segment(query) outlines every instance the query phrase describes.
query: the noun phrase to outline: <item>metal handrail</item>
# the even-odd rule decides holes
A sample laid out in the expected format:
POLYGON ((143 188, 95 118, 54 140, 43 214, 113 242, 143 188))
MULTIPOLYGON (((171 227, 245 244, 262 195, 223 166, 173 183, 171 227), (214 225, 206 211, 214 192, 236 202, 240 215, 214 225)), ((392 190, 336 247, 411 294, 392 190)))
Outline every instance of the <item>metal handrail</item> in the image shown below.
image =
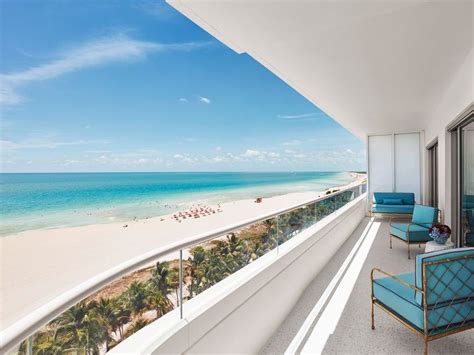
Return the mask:
POLYGON ((179 251, 216 238, 251 225, 270 219, 274 218, 312 204, 328 199, 355 188, 363 186, 366 182, 361 183, 348 186, 333 193, 316 198, 290 207, 277 210, 271 213, 262 214, 254 218, 249 219, 207 232, 201 233, 175 243, 171 243, 166 246, 158 248, 131 259, 95 276, 65 292, 59 296, 48 302, 9 326, 0 332, 0 353, 5 353, 12 348, 16 346, 49 322, 68 309, 113 281, 140 268, 148 265, 158 259, 171 253, 179 251))

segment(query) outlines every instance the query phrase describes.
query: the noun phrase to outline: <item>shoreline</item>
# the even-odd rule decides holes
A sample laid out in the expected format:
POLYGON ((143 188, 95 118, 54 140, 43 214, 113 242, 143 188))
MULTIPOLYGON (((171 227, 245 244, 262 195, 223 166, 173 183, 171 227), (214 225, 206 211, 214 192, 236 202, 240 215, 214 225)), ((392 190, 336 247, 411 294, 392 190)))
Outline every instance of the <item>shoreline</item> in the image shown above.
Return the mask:
MULTIPOLYGON (((191 196, 189 200, 182 197, 178 197, 167 200, 146 200, 132 204, 125 204, 112 207, 95 207, 66 209, 62 212, 54 212, 50 215, 47 211, 38 215, 14 216, 12 220, 18 220, 19 226, 12 224, 0 223, 0 239, 35 232, 84 227, 94 225, 128 224, 158 218, 165 218, 178 213, 185 213, 192 209, 203 207, 217 209, 220 205, 254 198, 258 195, 266 199, 296 193, 304 193, 317 190, 309 187, 300 191, 265 190, 271 186, 253 187, 254 192, 233 190, 222 192, 223 196, 217 197, 191 196), (39 221, 50 218, 49 225, 21 227, 21 221, 28 220, 39 221), (233 196, 230 198, 223 197, 227 194, 233 196), (74 223, 67 222, 75 219, 74 223), (129 211, 135 211, 132 215, 129 211), (55 216, 55 220, 50 217, 55 216)), ((319 191, 325 191, 346 186, 356 180, 363 179, 367 174, 348 170, 346 173, 353 179, 351 182, 343 183, 319 191)), ((283 190, 286 185, 282 185, 283 190)), ((302 182, 294 182, 298 184, 302 182)))
POLYGON ((195 218, 186 219, 179 222, 172 218, 172 214, 143 219, 138 219, 127 222, 116 222, 63 228, 32 230, 1 237, 0 242, 2 262, 1 279, 1 291, 2 297, 0 308, 1 330, 11 324, 34 309, 76 285, 124 261, 148 251, 209 230, 218 229, 230 224, 249 219, 257 214, 267 213, 285 206, 302 203, 317 198, 331 191, 358 184, 367 178, 364 174, 350 173, 354 180, 348 184, 334 187, 321 191, 295 192, 266 198, 260 203, 255 203, 255 199, 244 199, 221 204, 222 212, 195 218))

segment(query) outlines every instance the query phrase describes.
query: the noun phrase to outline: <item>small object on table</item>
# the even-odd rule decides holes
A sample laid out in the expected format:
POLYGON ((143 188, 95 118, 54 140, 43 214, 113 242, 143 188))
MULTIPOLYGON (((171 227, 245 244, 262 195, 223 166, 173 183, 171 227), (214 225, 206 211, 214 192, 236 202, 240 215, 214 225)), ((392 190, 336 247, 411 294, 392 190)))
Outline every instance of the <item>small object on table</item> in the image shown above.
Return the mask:
POLYGON ((443 250, 450 249, 454 247, 454 244, 449 240, 444 244, 440 244, 434 241, 430 241, 426 243, 425 248, 425 253, 443 250))
POLYGON ((451 230, 449 226, 441 224, 434 224, 429 230, 429 236, 437 243, 442 245, 446 243, 446 241, 450 238, 451 232, 451 230))

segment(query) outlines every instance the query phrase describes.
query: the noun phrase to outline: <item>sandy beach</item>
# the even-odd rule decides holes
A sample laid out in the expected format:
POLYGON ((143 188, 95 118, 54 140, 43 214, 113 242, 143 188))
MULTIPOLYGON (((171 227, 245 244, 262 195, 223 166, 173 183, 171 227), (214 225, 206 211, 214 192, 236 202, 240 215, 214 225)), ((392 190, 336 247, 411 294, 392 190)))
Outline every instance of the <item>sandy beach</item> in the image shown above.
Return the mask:
MULTIPOLYGON (((5 328, 40 305, 49 301, 72 287, 117 264, 148 251, 208 230, 216 229, 248 219, 258 214, 267 213, 316 198, 327 191, 292 193, 263 199, 262 203, 255 203, 255 198, 230 202, 217 206, 208 206, 180 215, 188 218, 177 218, 177 214, 117 223, 102 224, 45 230, 32 230, 0 238, 1 268, 1 298, 0 309, 1 329, 5 328)), ((365 179, 365 174, 354 174, 353 186, 365 179)))

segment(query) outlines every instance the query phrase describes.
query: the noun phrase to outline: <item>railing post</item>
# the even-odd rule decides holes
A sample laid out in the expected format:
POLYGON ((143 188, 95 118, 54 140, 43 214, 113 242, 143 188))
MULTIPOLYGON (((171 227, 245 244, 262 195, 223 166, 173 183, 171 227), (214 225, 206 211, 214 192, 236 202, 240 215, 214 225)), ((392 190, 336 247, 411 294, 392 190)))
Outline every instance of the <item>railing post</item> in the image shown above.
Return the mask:
POLYGON ((26 355, 33 355, 33 336, 31 336, 27 338, 26 343, 26 355))
POLYGON ((180 319, 184 318, 183 317, 183 285, 184 281, 183 276, 183 251, 184 250, 180 249, 179 262, 179 299, 180 315, 180 319))
POLYGON ((279 253, 279 215, 277 215, 276 218, 276 236, 277 252, 277 256, 279 253))

